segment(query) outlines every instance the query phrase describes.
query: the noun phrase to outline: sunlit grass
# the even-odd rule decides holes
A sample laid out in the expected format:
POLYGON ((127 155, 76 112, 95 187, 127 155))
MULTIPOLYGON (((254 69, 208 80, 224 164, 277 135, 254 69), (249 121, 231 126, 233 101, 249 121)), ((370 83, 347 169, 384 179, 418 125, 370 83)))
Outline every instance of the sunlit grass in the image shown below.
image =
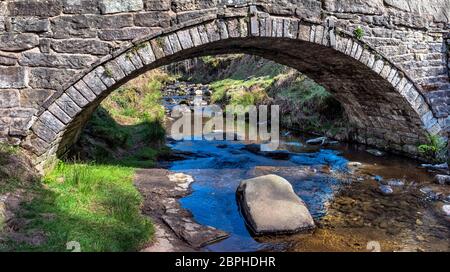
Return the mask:
POLYGON ((37 195, 31 203, 25 205, 21 215, 31 222, 27 226, 27 230, 37 229, 44 231, 48 239, 44 244, 36 246, 25 244, 11 244, 15 250, 24 251, 66 251, 66 242, 73 241, 80 243, 82 251, 96 252, 107 251, 132 251, 136 250, 151 238, 154 231, 151 222, 140 213, 140 207, 142 203, 142 197, 132 183, 134 172, 133 168, 120 166, 85 164, 76 164, 60 163, 54 170, 43 179, 43 187, 34 193, 37 195))

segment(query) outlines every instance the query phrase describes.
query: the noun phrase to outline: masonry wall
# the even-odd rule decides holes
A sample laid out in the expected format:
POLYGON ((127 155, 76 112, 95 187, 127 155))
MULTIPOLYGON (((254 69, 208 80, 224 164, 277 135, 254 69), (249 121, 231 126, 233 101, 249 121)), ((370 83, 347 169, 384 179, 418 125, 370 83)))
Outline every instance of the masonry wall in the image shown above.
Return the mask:
MULTIPOLYGON (((136 39, 195 22, 248 13, 247 0, 218 0, 214 1, 198 0, 56 0, 0 0, 0 140, 18 145, 27 134, 34 121, 33 117, 55 94, 73 83, 72 79, 84 73, 103 59, 129 45, 136 39)), ((405 72, 420 88, 425 98, 432 107, 433 113, 442 127, 449 127, 450 94, 448 44, 450 0, 374 0, 370 1, 352 0, 263 0, 255 1, 259 11, 282 17, 296 17, 310 23, 326 27, 329 19, 335 21, 336 30, 352 34, 357 27, 363 28, 362 40, 371 46, 405 72)))

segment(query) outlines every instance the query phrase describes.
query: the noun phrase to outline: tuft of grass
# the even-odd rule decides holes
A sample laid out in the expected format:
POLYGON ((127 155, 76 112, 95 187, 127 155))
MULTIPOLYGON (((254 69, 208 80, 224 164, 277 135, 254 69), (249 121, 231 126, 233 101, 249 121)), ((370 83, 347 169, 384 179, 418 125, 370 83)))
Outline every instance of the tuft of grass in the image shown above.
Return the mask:
POLYGON ((437 135, 428 135, 428 143, 419 145, 418 149, 422 156, 427 160, 431 162, 438 163, 445 162, 447 158, 446 159, 447 147, 447 141, 443 138, 437 135))
POLYGON ((132 251, 137 250, 153 236, 154 230, 151 222, 141 214, 140 209, 142 202, 142 197, 132 183, 134 172, 132 168, 121 166, 110 166, 90 164, 61 163, 43 179, 43 187, 36 192, 36 196, 32 202, 25 204, 20 215, 30 222, 24 231, 41 230, 45 232, 47 239, 42 245, 34 245, 9 242, 9 246, 13 246, 15 251, 66 251, 66 243, 72 241, 80 243, 82 251, 89 252, 132 251), (42 217, 43 214, 51 215, 51 219, 42 217))
POLYGON ((354 32, 353 33, 356 38, 356 39, 360 40, 364 37, 365 33, 364 29, 359 26, 354 30, 354 32))

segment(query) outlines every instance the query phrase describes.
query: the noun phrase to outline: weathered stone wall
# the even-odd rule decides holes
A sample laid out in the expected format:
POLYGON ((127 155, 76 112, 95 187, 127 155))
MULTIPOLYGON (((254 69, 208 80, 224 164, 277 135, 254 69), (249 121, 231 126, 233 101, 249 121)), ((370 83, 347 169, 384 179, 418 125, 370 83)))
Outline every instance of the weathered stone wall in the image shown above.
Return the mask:
MULTIPOLYGON (((0 0, 0 140, 22 145, 30 149, 30 135, 36 132, 43 118, 56 115, 63 125, 55 131, 46 127, 41 132, 49 134, 77 135, 67 132, 67 124, 79 128, 90 114, 86 108, 92 109, 115 87, 138 74, 159 65, 206 52, 212 53, 230 50, 259 54, 299 69, 333 91, 344 105, 362 131, 357 137, 359 141, 376 145, 388 142, 395 144, 392 148, 413 154, 417 142, 423 139, 424 132, 437 133, 449 129, 450 93, 448 47, 450 0, 370 0, 277 0, 246 1, 242 0, 57 0, 0 0), (135 63, 131 72, 109 87, 107 92, 97 93, 78 81, 94 68, 107 63, 127 50, 130 55, 152 38, 159 43, 167 39, 171 50, 178 47, 182 50, 157 62, 140 66, 135 63), (180 43, 183 39, 196 43, 193 33, 174 32, 195 27, 200 33, 205 24, 238 17, 240 24, 246 24, 249 36, 238 45, 231 42, 212 43, 201 52, 203 41, 196 52, 180 43), (252 43, 252 37, 262 36, 266 30, 273 31, 271 38, 295 38, 336 48, 325 55, 336 62, 323 58, 318 52, 323 48, 307 44, 266 42, 260 39, 261 44, 252 43), (364 30, 358 46, 340 52, 336 46, 350 46, 350 41, 344 45, 336 45, 340 35, 356 38, 353 33, 358 26, 364 30), (386 79, 384 83, 354 62, 364 63, 366 50, 375 55, 374 60, 366 60, 366 65, 386 79), (411 140, 398 145, 400 135, 387 126, 403 128, 411 140), (293 31, 285 22, 293 20, 308 28, 294 29, 297 37, 285 36, 293 31), (403 97, 382 89, 399 88, 403 97), (343 64, 359 71, 347 71, 339 66, 343 64), (353 56, 353 62, 343 58, 341 53, 353 56), (251 9, 246 2, 255 2, 255 7, 251 9), (265 29, 261 24, 274 24, 265 29), (329 68, 336 65, 335 73, 329 68), (305 50, 318 50, 308 54, 305 50)), ((41 139, 43 149, 59 149, 58 143, 48 143, 41 139)), ((225 31, 231 33, 236 26, 227 22, 225 31)), ((294 28, 299 27, 298 23, 291 23, 294 28)), ((71 142, 64 138, 58 142, 71 142)), ((205 33, 212 35, 208 28, 205 33)))

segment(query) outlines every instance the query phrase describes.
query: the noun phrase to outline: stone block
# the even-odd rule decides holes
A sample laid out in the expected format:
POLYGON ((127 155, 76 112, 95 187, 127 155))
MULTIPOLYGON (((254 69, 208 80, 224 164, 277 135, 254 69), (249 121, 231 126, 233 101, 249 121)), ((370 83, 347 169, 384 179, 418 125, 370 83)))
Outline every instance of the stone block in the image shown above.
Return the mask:
POLYGON ((36 47, 39 43, 39 39, 37 35, 36 34, 26 33, 21 34, 19 33, 8 33, 4 34, 0 34, 0 50, 11 52, 15 52, 22 51, 36 47))
POLYGON ((67 115, 56 103, 53 103, 48 109, 49 113, 50 112, 59 119, 62 123, 67 124, 73 119, 67 115))
POLYGON ((102 55, 106 55, 110 53, 112 49, 112 45, 110 43, 96 40, 92 39, 70 39, 66 40, 52 40, 50 46, 54 51, 60 53, 81 54, 102 55))
POLYGON ((177 32, 179 43, 180 41, 181 46, 183 49, 187 49, 193 47, 194 45, 191 38, 189 31, 190 30, 183 30, 177 32))
POLYGON ((105 63, 105 72, 109 75, 113 77, 116 82, 121 80, 122 79, 126 76, 124 72, 120 67, 115 60, 111 60, 113 61, 109 61, 106 65, 105 63))
POLYGON ((112 29, 108 29, 100 30, 98 34, 100 39, 102 40, 109 41, 115 41, 132 40, 148 35, 152 34, 152 30, 148 28, 142 27, 132 27, 134 28, 112 29))
POLYGON ((69 69, 43 68, 40 67, 36 68, 30 68, 29 86, 35 88, 47 89, 60 90, 66 85, 74 78, 78 75, 79 71, 69 69))
POLYGON ((97 97, 95 93, 89 88, 83 80, 79 80, 74 86, 74 88, 80 92, 83 96, 85 98, 90 102, 94 101, 97 97))
POLYGON ((66 14, 95 14, 100 13, 99 5, 98 4, 98 0, 62 0, 63 12, 66 14))
POLYGON ((80 38, 86 39, 87 38, 93 38, 97 37, 97 30, 92 27, 92 20, 88 16, 84 15, 66 15, 64 16, 60 16, 51 19, 51 27, 53 34, 53 38, 57 39, 80 38))
POLYGON ((38 137, 42 140, 49 144, 50 144, 57 138, 57 134, 52 130, 46 126, 41 122, 39 121, 40 120, 36 121, 32 128, 32 130, 36 135, 38 137))
POLYGON ((89 23, 93 28, 104 29, 117 29, 134 26, 134 22, 133 15, 131 14, 116 14, 112 15, 107 15, 109 16, 101 15, 91 15, 87 16, 89 23))
POLYGON ((131 61, 126 55, 127 54, 123 54, 121 55, 115 59, 115 61, 123 72, 126 74, 124 75, 129 75, 136 70, 136 69, 134 65, 131 61))
POLYGON ((55 102, 66 114, 72 118, 76 116, 77 114, 81 112, 81 108, 68 96, 66 94, 62 94, 55 102))
POLYGON ((24 52, 19 60, 19 64, 24 66, 35 67, 65 68, 74 69, 82 69, 90 67, 90 65, 94 63, 96 59, 94 57, 85 55, 72 55, 52 54, 40 53, 28 52, 24 52))
POLYGON ((94 71, 99 79, 108 87, 109 87, 113 86, 116 82, 112 76, 107 72, 103 66, 98 66, 94 71))
POLYGON ((11 30, 14 32, 32 32, 36 33, 47 32, 50 30, 50 23, 48 19, 43 19, 36 17, 15 17, 11 18, 11 30))
POLYGON ((8 66, 4 67, 0 66, 0 89, 15 88, 22 88, 26 87, 26 72, 25 68, 21 67, 13 66, 8 66))
POLYGON ((147 42, 138 46, 137 51, 137 52, 143 63, 143 64, 148 65, 154 62, 155 60, 156 59, 151 46, 150 43, 147 42))
POLYGON ((22 107, 31 108, 39 108, 54 92, 53 90, 43 89, 23 89, 21 90, 20 91, 20 106, 22 107))
POLYGON ((171 1, 169 0, 143 0, 144 4, 145 10, 150 11, 162 11, 169 10, 171 5, 171 1))
POLYGON ((85 107, 89 102, 78 90, 73 87, 70 87, 70 88, 66 90, 66 94, 81 108, 85 107))
POLYGON ((167 28, 170 26, 170 22, 171 18, 168 12, 165 12, 156 11, 152 12, 138 13, 134 15, 134 22, 136 26, 147 27, 158 27, 167 28))
POLYGON ((9 15, 14 16, 31 16, 44 17, 48 18, 49 17, 53 17, 61 14, 62 8, 61 1, 57 0, 42 0, 38 1, 34 0, 20 0, 18 1, 10 1, 8 4, 9 15))
POLYGON ((107 87, 103 82, 97 75, 95 72, 96 71, 91 71, 90 73, 83 77, 83 80, 87 85, 97 96, 107 89, 107 87))
POLYGON ((1 90, 0 88, 0 108, 7 108, 18 107, 19 105, 19 92, 16 90, 1 90))
POLYGON ((15 66, 13 65, 17 64, 17 57, 13 55, 0 54, 0 65, 7 66, 15 66))
POLYGON ((49 111, 46 111, 39 117, 39 121, 47 127, 49 128, 56 133, 58 133, 62 131, 65 127, 64 123, 63 123, 54 115, 49 111))
POLYGON ((102 14, 109 14, 123 12, 139 11, 144 9, 144 4, 142 0, 99 0, 99 4, 100 10, 102 14))
POLYGON ((170 44, 171 47, 174 54, 175 53, 181 51, 182 49, 181 45, 176 34, 169 34, 168 37, 170 44))

